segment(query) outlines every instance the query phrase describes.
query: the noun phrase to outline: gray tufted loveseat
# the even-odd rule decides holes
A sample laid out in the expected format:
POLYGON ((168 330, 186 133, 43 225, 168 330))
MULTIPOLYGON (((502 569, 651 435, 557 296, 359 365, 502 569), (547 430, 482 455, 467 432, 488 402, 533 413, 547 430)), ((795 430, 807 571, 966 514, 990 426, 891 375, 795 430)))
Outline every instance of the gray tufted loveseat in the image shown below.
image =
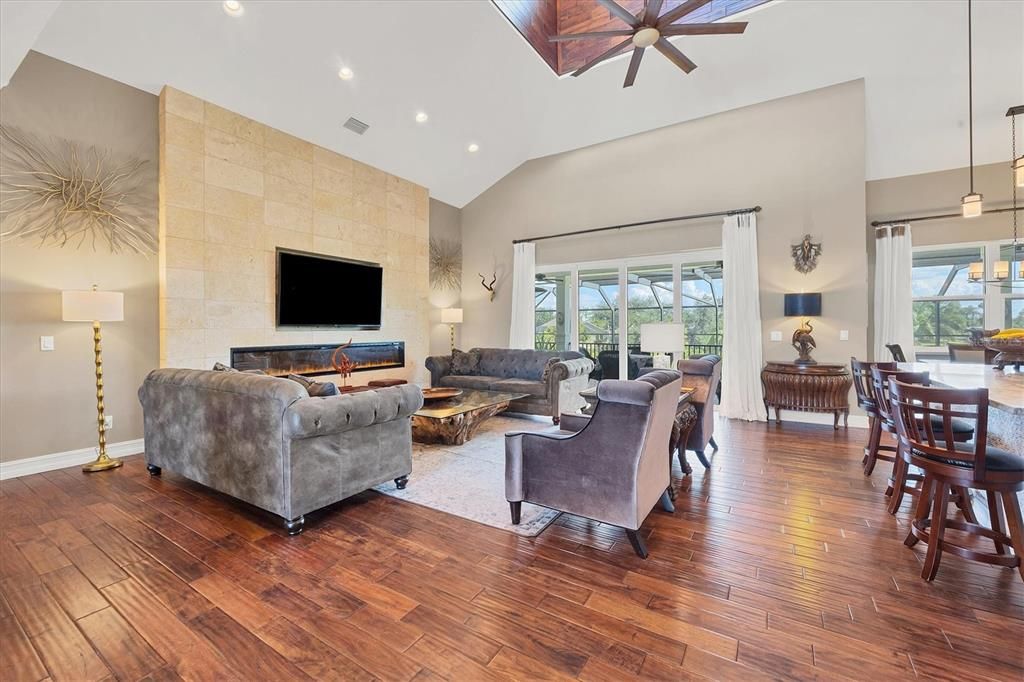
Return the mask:
POLYGON ((524 393, 527 397, 511 402, 509 412, 551 416, 554 422, 558 423, 560 413, 573 412, 585 403, 578 393, 588 387, 590 373, 594 366, 593 362, 580 353, 573 351, 560 352, 520 349, 474 348, 468 352, 479 354, 479 362, 471 374, 458 375, 452 373, 451 356, 434 356, 426 358, 426 366, 431 374, 432 385, 469 389, 524 393), (552 359, 558 360, 549 364, 552 359))
POLYGON ((187 478, 281 516, 290 534, 301 532, 305 514, 390 480, 403 488, 411 469, 411 414, 422 406, 422 391, 416 386, 406 385, 320 398, 310 397, 303 386, 287 379, 245 373, 179 369, 158 369, 149 373, 138 393, 144 412, 145 457, 151 474, 158 475, 164 467, 187 478))

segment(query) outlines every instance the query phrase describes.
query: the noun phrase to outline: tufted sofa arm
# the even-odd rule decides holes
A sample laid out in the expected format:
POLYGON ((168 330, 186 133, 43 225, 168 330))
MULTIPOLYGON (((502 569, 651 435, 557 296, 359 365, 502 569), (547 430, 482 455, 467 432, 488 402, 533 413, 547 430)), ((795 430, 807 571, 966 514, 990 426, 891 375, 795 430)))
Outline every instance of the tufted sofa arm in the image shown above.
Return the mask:
POLYGON ((426 359, 425 364, 431 376, 431 385, 435 387, 439 387, 441 378, 451 373, 451 355, 447 356, 431 356, 426 359))
POLYGON ((301 439, 327 435, 349 431, 372 425, 409 417, 423 405, 422 390, 416 385, 403 385, 370 391, 297 401, 286 410, 284 416, 284 434, 286 438, 301 439))
POLYGON ((550 369, 548 379, 549 387, 557 387, 558 383, 564 380, 590 374, 594 367, 594 362, 587 358, 578 358, 576 359, 564 360, 553 364, 550 369))

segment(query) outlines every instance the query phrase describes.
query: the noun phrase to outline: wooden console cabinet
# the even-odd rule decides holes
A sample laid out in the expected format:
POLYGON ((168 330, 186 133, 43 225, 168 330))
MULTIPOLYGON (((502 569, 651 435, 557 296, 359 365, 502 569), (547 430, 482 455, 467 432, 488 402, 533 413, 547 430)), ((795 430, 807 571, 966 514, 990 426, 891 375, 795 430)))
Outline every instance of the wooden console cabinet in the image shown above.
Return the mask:
POLYGON ((834 416, 834 428, 838 429, 839 417, 843 416, 844 427, 847 426, 849 410, 849 390, 852 385, 852 378, 846 365, 829 364, 799 365, 793 362, 768 362, 761 373, 767 419, 771 419, 769 408, 774 408, 776 424, 781 424, 780 410, 792 410, 808 412, 832 412, 834 416))

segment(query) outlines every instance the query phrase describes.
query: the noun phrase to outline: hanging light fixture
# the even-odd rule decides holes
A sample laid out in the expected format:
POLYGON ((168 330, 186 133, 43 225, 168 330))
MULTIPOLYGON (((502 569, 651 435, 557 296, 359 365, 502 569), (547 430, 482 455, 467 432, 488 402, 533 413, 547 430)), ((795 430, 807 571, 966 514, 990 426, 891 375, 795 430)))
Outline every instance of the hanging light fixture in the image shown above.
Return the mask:
POLYGON ((967 4, 968 10, 968 75, 969 97, 969 160, 970 182, 970 192, 961 198, 963 218, 979 217, 983 212, 982 195, 974 191, 973 142, 973 68, 972 45, 972 0, 968 0, 967 4))

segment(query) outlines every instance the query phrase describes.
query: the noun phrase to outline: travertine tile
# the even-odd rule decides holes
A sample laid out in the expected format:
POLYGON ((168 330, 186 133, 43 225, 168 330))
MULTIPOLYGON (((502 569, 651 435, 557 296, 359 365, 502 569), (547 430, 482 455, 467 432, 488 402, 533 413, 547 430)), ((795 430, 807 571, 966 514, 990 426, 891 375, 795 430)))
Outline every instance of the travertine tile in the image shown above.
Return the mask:
POLYGON ((165 318, 162 322, 162 326, 168 330, 183 329, 201 329, 205 327, 204 301, 199 299, 165 298, 165 318))
POLYGON ((262 239, 263 229, 262 224, 254 224, 241 220, 211 213, 206 215, 205 227, 206 241, 210 243, 234 245, 258 242, 262 239))
POLYGON ((353 192, 353 187, 354 183, 351 174, 340 173, 328 167, 321 165, 314 166, 313 186, 315 190, 328 192, 340 195, 351 196, 353 192))
POLYGON ((235 136, 263 146, 265 126, 255 121, 208 102, 205 103, 205 125, 231 134, 235 136))
POLYGON ((298 183, 312 185, 312 163, 272 150, 266 149, 265 154, 265 172, 283 177, 298 183))
POLYGON ((280 228, 269 227, 266 231, 264 237, 264 248, 269 251, 274 251, 278 248, 307 251, 312 251, 313 236, 311 232, 301 232, 280 228))
POLYGON ((204 153, 204 142, 203 127, 201 123, 168 113, 165 117, 163 124, 165 143, 184 148, 197 153, 204 153))
POLYGON ((205 187, 203 182, 191 179, 186 176, 165 173, 161 180, 162 196, 166 196, 165 201, 169 205, 192 209, 200 210, 204 208, 205 187))
POLYGON ((313 230, 313 212, 309 209, 283 203, 267 201, 265 205, 264 221, 267 225, 312 234, 313 230))
POLYGON ((313 206, 316 211, 339 217, 349 218, 353 218, 353 208, 354 202, 351 196, 344 196, 322 191, 315 191, 313 206))
POLYGON ((168 357, 186 358, 192 355, 204 353, 205 329, 174 329, 167 331, 165 346, 168 357))
POLYGON ((255 274, 241 274, 237 272, 210 271, 206 273, 205 298, 209 300, 250 302, 255 303, 265 301, 265 284, 267 279, 263 273, 255 274))
POLYGON ((204 299, 204 271, 197 269, 188 269, 167 267, 166 272, 165 283, 168 291, 174 292, 175 297, 186 299, 204 299))
POLYGON ((234 301, 216 301, 206 300, 205 305, 205 320, 207 329, 262 329, 266 327, 268 321, 266 304, 262 302, 251 303, 234 301))
POLYGON ((265 264, 263 257, 262 245, 257 243, 258 248, 250 248, 236 244, 206 244, 205 255, 205 272, 218 272, 242 275, 255 276, 263 273, 265 264))
POLYGON ((263 222, 263 199, 257 196, 215 186, 206 186, 206 212, 238 219, 248 222, 263 222))
POLYGON ((264 132, 264 146, 268 149, 309 162, 314 160, 315 151, 315 145, 306 141, 275 129, 267 127, 264 132))
POLYGON ((352 177, 354 173, 354 161, 349 158, 318 146, 313 149, 313 160, 315 165, 325 166, 339 173, 352 177))
POLYGON ((205 154, 210 156, 242 166, 249 169, 262 172, 264 163, 264 150, 260 145, 235 136, 221 130, 207 127, 205 131, 205 154))
POLYGON ((203 270, 205 265, 205 242, 197 240, 185 239, 175 237, 167 237, 163 245, 165 253, 165 263, 167 268, 175 268, 199 270, 203 270))
POLYGON ((165 227, 167 236, 179 237, 187 239, 200 240, 204 239, 204 215, 202 211, 183 208, 178 206, 168 205, 165 209, 165 227))
POLYGON ((258 170, 254 170, 213 157, 207 156, 205 160, 205 180, 206 184, 261 197, 263 196, 263 173, 258 170))
POLYGON ((204 117, 204 102, 200 99, 168 86, 163 89, 161 100, 161 106, 165 107, 166 112, 202 124, 204 117))
POLYGON ((313 206, 313 191, 310 185, 293 181, 283 177, 270 174, 264 174, 264 197, 267 201, 271 201, 309 208, 313 206))
POLYGON ((202 153, 175 145, 164 145, 162 159, 165 173, 202 182, 204 178, 204 166, 202 153))

